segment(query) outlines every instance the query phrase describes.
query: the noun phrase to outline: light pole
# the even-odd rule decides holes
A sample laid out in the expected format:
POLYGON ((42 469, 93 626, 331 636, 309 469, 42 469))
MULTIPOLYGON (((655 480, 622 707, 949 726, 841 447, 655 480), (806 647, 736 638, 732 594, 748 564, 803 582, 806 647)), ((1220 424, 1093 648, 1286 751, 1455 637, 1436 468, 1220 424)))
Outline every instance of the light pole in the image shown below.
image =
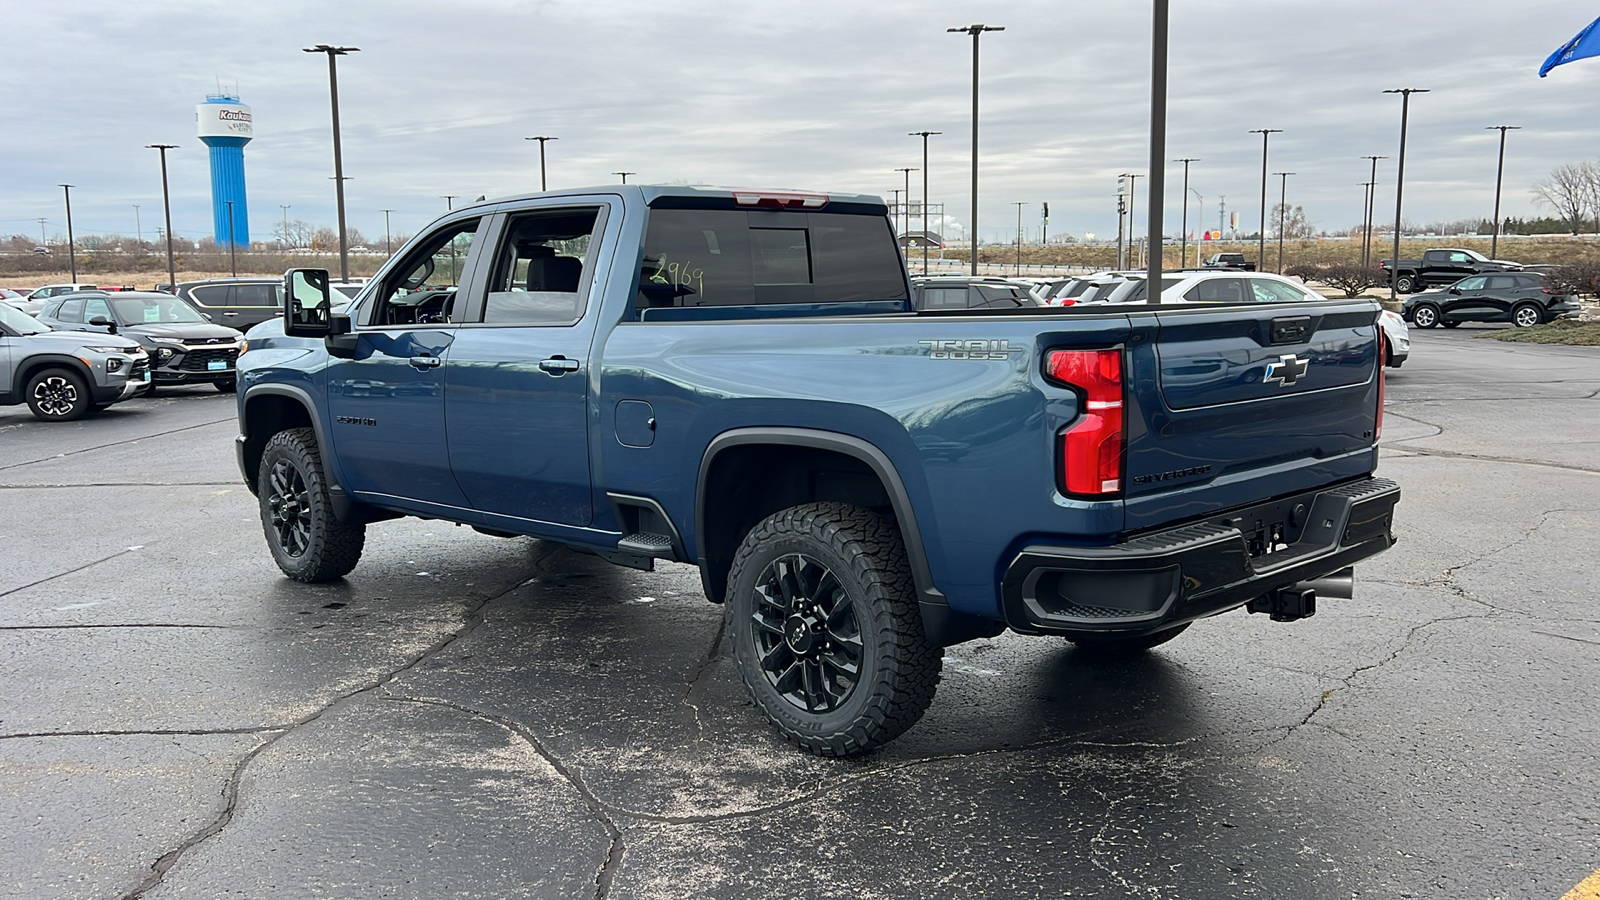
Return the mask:
POLYGON ((1255 129, 1248 133, 1262 133, 1263 143, 1261 193, 1261 216, 1258 231, 1258 268, 1264 270, 1264 239, 1266 214, 1268 167, 1268 139, 1271 133, 1281 133, 1282 129, 1255 129))
POLYGON ((292 249, 292 244, 290 240, 287 212, 291 206, 280 204, 280 208, 282 212, 282 241, 285 249, 292 249))
POLYGON ((1297 173, 1289 172, 1279 172, 1274 174, 1281 176, 1280 191, 1278 242, 1278 253, 1277 274, 1283 275, 1283 268, 1284 225, 1286 214, 1286 185, 1287 177, 1297 173))
POLYGON ((165 220, 165 234, 169 274, 169 289, 176 293, 175 261, 174 260, 167 167, 165 157, 167 149, 174 149, 177 145, 160 144, 146 145, 148 149, 159 149, 162 177, 163 201, 165 220))
POLYGON ((1132 260, 1136 255, 1134 251, 1136 247, 1135 217, 1134 213, 1135 203, 1136 180, 1141 175, 1128 173, 1124 177, 1129 178, 1129 191, 1127 196, 1126 211, 1127 220, 1128 266, 1134 265, 1132 260))
POLYGON ((392 255, 392 243, 390 225, 390 214, 395 210, 391 209, 382 209, 385 216, 386 255, 392 255))
POLYGON ((1371 266, 1371 239, 1375 214, 1376 164, 1378 160, 1389 158, 1385 156, 1364 156, 1363 159, 1371 160, 1371 173, 1368 185, 1367 211, 1364 223, 1363 266, 1371 266))
POLYGON ((989 26, 979 23, 967 26, 947 29, 948 33, 969 33, 972 38, 972 61, 973 75, 972 79, 971 174, 970 245, 970 273, 975 276, 978 271, 978 135, 979 113, 979 40, 982 33, 1005 30, 1004 26, 989 26))
POLYGON ((1169 0, 1153 0, 1152 33, 1152 50, 1151 111, 1149 159, 1149 216, 1147 250, 1147 303, 1160 304, 1162 291, 1163 241, 1166 136, 1169 0))
POLYGON ((66 219, 68 239, 69 259, 72 283, 77 283, 77 275, 75 259, 75 252, 70 202, 70 190, 73 185, 67 184, 59 184, 64 190, 66 210, 66 219))
POLYGON ((332 126, 336 189, 336 197, 341 275, 341 281, 349 281, 348 248, 346 232, 344 185, 345 179, 343 175, 337 85, 336 57, 360 50, 359 48, 319 44, 309 48, 302 48, 306 53, 325 53, 328 57, 332 119, 332 126))
POLYGON ((541 191, 546 191, 547 187, 545 157, 545 146, 548 141, 557 140, 557 137, 547 136, 532 136, 524 139, 539 142, 541 182, 541 191))
POLYGON ((1022 210, 1027 202, 1013 202, 1018 207, 1017 214, 1017 230, 1015 274, 1020 275, 1022 236, 1022 210))
MULTIPOLYGON (((1402 95, 1402 114, 1399 149, 1397 162, 1396 207, 1393 243, 1392 265, 1397 269, 1400 257, 1400 243, 1403 191, 1403 182, 1405 151, 1408 122, 1409 100, 1411 94, 1416 93, 1429 92, 1429 89, 1402 88, 1384 90, 1383 93, 1397 93, 1402 95)), ((1396 300, 1397 282, 1396 271, 1390 270, 1390 301, 1396 300)))
POLYGON ((638 174, 637 172, 627 171, 619 171, 610 173, 620 175, 622 184, 626 184, 628 175, 638 174))
POLYGON ((928 183, 928 137, 932 135, 940 135, 941 131, 925 131, 909 133, 909 136, 921 136, 923 145, 923 166, 922 219, 924 240, 922 249, 923 263, 923 274, 927 275, 929 270, 928 245, 927 237, 928 229, 928 204, 929 200, 928 183))
POLYGON ((1197 158, 1182 158, 1175 161, 1184 163, 1184 178, 1182 224, 1182 229, 1180 237, 1180 268, 1187 266, 1187 213, 1188 195, 1190 191, 1189 184, 1189 169, 1190 163, 1201 160, 1197 158))
MULTIPOLYGON (((1199 199, 1200 214, 1202 225, 1202 231, 1204 232, 1203 218, 1204 214, 1204 196, 1197 189, 1189 188, 1188 190, 1193 193, 1199 199)), ((1197 247, 1195 261, 1195 266, 1200 268, 1201 245, 1203 241, 1197 241, 1197 247)), ((1186 266, 1186 260, 1183 261, 1186 266)))
POLYGON ((228 208, 229 237, 230 269, 232 277, 237 277, 236 254, 236 242, 234 228, 234 201, 230 200, 225 201, 228 208))
POLYGON ((910 202, 909 173, 913 171, 918 171, 917 167, 901 167, 894 170, 904 172, 904 191, 905 205, 904 209, 905 227, 902 235, 908 234, 910 230, 910 202))
POLYGON ((901 199, 901 189, 897 188, 891 188, 890 191, 893 196, 894 221, 893 226, 895 230, 899 229, 900 218, 902 210, 901 199))
POLYGON ((1364 268, 1368 266, 1367 241, 1370 230, 1369 221, 1374 182, 1357 183, 1363 187, 1363 196, 1364 208, 1362 224, 1362 237, 1361 260, 1360 265, 1364 268))
POLYGON ((459 195, 440 195, 440 198, 447 200, 447 211, 453 210, 453 199, 456 199, 459 195))
POLYGON ((143 250, 142 241, 142 225, 140 217, 140 204, 133 204, 136 218, 136 240, 138 244, 141 255, 143 250))
POLYGON ((1485 130, 1500 130, 1500 140, 1495 199, 1494 227, 1491 245, 1491 258, 1497 258, 1497 245, 1502 226, 1500 216, 1501 191, 1503 179, 1503 167, 1505 148, 1506 134, 1507 130, 1520 130, 1522 126, 1488 126, 1485 130))

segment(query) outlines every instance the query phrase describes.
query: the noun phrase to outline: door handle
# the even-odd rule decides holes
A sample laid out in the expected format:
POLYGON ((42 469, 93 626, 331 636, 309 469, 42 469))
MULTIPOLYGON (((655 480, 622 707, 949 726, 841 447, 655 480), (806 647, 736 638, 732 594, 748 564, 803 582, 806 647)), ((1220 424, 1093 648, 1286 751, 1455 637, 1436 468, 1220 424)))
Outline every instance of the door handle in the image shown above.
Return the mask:
POLYGON ((414 368, 419 370, 438 367, 442 364, 442 360, 438 357, 434 356, 414 356, 409 359, 409 364, 414 368))
POLYGON ((543 360, 538 364, 540 368, 553 375, 559 375, 569 372, 573 372, 579 370, 579 360, 569 359, 561 356, 557 356, 552 358, 543 360))

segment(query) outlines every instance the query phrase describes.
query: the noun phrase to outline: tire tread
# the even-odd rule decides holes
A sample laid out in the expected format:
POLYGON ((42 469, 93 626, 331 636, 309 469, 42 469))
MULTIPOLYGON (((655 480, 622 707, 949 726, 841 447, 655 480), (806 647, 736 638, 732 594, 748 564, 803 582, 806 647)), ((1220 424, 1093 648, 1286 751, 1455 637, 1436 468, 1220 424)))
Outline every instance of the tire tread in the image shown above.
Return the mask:
POLYGON ((312 527, 310 545, 301 558, 304 564, 296 565, 278 551, 270 523, 265 490, 261 490, 261 515, 264 531, 275 561, 283 572, 292 579, 308 583, 331 581, 347 575, 358 563, 364 549, 365 525, 344 525, 334 517, 327 489, 327 482, 313 428, 292 428, 278 432, 269 439, 263 449, 258 478, 264 480, 274 456, 286 455, 303 467, 315 520, 312 527))

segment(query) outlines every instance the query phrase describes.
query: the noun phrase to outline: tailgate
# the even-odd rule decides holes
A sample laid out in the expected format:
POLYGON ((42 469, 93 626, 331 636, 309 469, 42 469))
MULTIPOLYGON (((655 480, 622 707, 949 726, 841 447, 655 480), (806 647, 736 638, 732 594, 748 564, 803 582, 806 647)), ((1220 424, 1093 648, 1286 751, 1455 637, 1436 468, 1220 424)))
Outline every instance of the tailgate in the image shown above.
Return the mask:
POLYGON ((1133 532, 1370 474, 1376 463, 1375 437, 1380 368, 1376 318, 1381 308, 1369 300, 1167 309, 1131 317, 1144 339, 1132 341, 1129 359, 1125 530, 1133 532))

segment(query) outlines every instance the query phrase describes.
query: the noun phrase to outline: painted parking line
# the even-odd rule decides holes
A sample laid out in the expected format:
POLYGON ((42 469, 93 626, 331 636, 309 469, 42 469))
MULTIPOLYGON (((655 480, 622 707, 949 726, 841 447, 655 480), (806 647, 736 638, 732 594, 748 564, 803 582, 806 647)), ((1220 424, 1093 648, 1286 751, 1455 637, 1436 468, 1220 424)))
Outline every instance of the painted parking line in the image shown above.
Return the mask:
POLYGON ((1598 870, 1585 879, 1562 897, 1561 900, 1600 900, 1600 870, 1598 870))

